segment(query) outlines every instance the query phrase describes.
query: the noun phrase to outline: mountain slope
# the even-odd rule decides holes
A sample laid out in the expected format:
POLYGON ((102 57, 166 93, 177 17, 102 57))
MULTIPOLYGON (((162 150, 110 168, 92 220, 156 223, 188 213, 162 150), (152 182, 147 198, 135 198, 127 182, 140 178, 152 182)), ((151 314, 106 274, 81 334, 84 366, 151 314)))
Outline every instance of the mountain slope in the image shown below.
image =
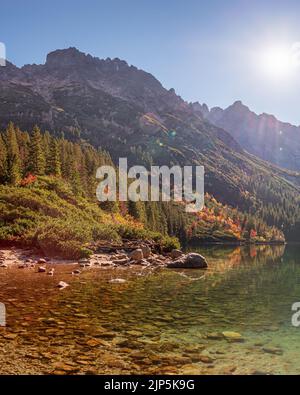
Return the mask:
POLYGON ((0 68, 0 124, 3 129, 10 120, 23 129, 31 129, 36 122, 42 129, 47 129, 54 134, 59 135, 63 132, 67 138, 75 140, 79 138, 87 140, 95 146, 100 146, 109 151, 115 160, 121 156, 127 156, 131 164, 157 164, 204 165, 206 173, 206 191, 222 202, 263 217, 270 224, 282 227, 288 234, 292 225, 300 219, 298 176, 291 172, 287 173, 243 151, 242 147, 228 132, 207 122, 202 114, 197 111, 175 94, 174 90, 166 90, 153 76, 118 59, 101 60, 84 54, 73 48, 65 50, 59 50, 49 54, 45 65, 28 65, 19 69, 9 63, 7 67, 0 68))
POLYGON ((207 106, 194 103, 191 106, 196 112, 200 114, 211 123, 228 131, 241 145, 244 149, 261 158, 282 167, 294 170, 300 170, 300 128, 287 123, 281 122, 272 115, 265 114, 257 115, 241 102, 237 101, 232 105, 225 109, 215 107, 209 110, 207 106))

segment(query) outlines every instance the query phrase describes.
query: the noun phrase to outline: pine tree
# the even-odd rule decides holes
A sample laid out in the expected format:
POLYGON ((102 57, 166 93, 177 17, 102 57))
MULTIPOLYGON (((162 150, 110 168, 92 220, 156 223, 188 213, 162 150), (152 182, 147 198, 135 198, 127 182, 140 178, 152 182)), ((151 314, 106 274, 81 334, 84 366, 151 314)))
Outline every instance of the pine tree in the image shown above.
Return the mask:
POLYGON ((21 179, 21 168, 20 159, 19 148, 17 140, 16 133, 13 123, 9 123, 8 127, 7 127, 5 135, 6 145, 6 181, 10 184, 17 185, 21 179))
POLYGON ((0 134, 0 183, 4 183, 6 178, 6 165, 7 151, 6 146, 2 137, 2 134, 0 134))
POLYGON ((60 152, 58 142, 54 137, 50 141, 50 145, 49 150, 46 167, 46 170, 47 174, 58 176, 60 177, 61 175, 61 169, 60 152))
POLYGON ((147 223, 147 219, 145 206, 145 202, 141 201, 134 202, 129 200, 128 203, 128 213, 134 218, 145 224, 147 223))
POLYGON ((29 162, 29 166, 28 170, 34 174, 35 175, 43 175, 45 172, 45 157, 43 149, 42 138, 42 136, 40 130, 36 125, 33 130, 32 135, 30 141, 30 146, 29 151, 30 149, 29 162))

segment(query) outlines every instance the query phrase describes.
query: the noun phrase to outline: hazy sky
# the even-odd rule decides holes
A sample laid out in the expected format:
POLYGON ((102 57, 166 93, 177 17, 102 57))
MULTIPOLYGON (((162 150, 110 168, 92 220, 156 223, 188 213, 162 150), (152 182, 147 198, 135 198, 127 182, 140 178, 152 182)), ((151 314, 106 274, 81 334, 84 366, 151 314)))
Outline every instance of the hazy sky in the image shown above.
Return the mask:
POLYGON ((294 43, 300 42, 300 1, 254 0, 211 0, 207 1, 195 0, 55 0, 48 1, 32 0, 0 0, 0 41, 6 44, 8 59, 19 66, 28 63, 43 63, 48 52, 60 48, 75 46, 82 51, 101 58, 118 57, 155 75, 167 89, 173 87, 185 100, 205 102, 210 106, 218 106, 225 107, 240 99, 252 109, 259 113, 265 112, 272 113, 282 120, 300 125, 300 66, 289 69, 286 65, 282 49, 291 48, 294 43), (265 53, 273 51, 281 50, 269 59, 264 58, 265 53))

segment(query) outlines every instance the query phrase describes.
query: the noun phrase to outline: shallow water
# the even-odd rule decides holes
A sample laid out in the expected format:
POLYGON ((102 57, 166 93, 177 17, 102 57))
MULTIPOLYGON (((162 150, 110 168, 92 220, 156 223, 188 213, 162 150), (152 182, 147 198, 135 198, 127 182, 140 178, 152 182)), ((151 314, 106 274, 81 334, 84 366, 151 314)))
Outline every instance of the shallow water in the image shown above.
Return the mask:
POLYGON ((12 267, 0 270, 0 302, 5 303, 7 310, 7 328, 0 328, 0 373, 75 374, 128 373, 244 374, 291 374, 300 374, 300 328, 291 326, 292 304, 300 300, 300 246, 286 246, 232 247, 213 246, 197 249, 208 258, 209 270, 179 270, 161 269, 148 271, 142 268, 130 269, 87 269, 79 276, 70 276, 74 266, 64 265, 57 266, 54 277, 36 273, 31 269, 19 269, 12 267), (242 334, 242 342, 231 342, 219 334, 224 331, 233 331, 242 334), (62 280, 68 282, 70 287, 60 292, 55 285, 62 280), (127 280, 125 284, 113 284, 108 281, 114 278, 123 278, 127 280))

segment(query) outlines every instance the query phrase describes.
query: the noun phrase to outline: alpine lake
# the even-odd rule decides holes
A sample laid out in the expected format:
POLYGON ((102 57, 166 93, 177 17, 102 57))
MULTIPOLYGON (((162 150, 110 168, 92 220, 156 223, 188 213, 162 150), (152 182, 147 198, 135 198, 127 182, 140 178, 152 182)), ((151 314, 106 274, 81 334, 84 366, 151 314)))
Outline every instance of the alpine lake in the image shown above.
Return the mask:
POLYGON ((292 305, 300 300, 300 245, 270 246, 237 246, 212 245, 191 250, 202 253, 207 259, 210 267, 206 270, 150 269, 137 266, 133 268, 87 268, 78 276, 70 276, 74 266, 63 264, 55 265, 55 275, 51 277, 12 266, 0 271, 0 301, 6 305, 7 325, 0 328, 0 374, 238 374, 300 374, 300 329, 292 325, 292 305), (69 282, 70 286, 62 290, 57 289, 57 280, 69 282), (127 281, 120 283, 110 283, 118 277, 127 281))

